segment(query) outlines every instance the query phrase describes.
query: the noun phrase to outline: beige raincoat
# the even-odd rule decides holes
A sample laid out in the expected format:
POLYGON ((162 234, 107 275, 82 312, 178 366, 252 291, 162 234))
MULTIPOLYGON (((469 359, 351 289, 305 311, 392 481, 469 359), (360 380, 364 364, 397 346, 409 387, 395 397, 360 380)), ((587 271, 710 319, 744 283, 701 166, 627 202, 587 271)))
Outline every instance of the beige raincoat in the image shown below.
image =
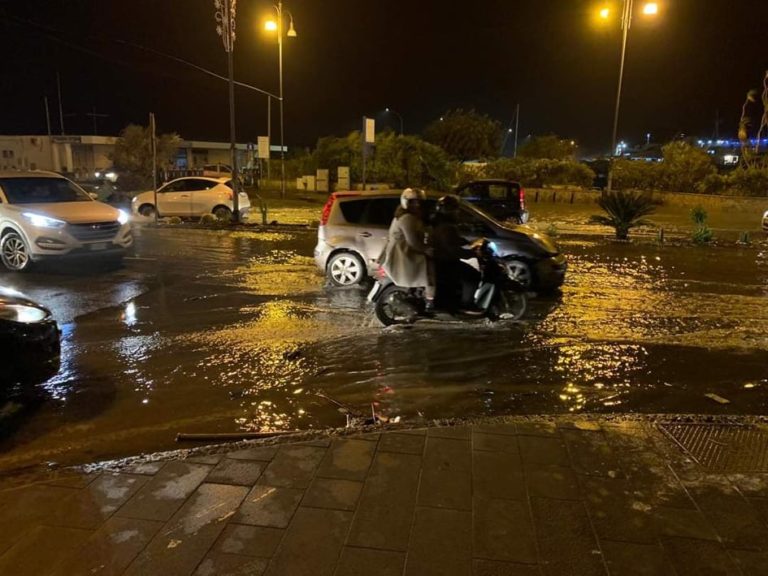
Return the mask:
POLYGON ((407 212, 394 218, 390 226, 388 240, 385 250, 382 264, 386 272, 396 285, 403 287, 426 287, 431 284, 430 280, 429 265, 427 257, 428 249, 425 243, 424 228, 422 220, 412 213, 407 212))

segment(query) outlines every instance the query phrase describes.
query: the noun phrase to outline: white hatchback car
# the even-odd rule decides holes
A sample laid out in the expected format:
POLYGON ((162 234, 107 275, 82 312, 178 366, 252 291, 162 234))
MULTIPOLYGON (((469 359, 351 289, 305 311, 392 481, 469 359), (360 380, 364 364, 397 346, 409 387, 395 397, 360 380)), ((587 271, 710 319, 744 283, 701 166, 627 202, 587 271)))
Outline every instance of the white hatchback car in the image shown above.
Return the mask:
MULTIPOLYGON (((132 209, 134 213, 147 217, 153 216, 156 209, 159 216, 197 217, 211 213, 222 219, 230 219, 233 209, 233 197, 234 193, 230 178, 192 177, 182 177, 166 183, 157 190, 157 209, 155 205, 154 191, 143 192, 132 199, 132 209)), ((239 207, 240 219, 246 219, 250 210, 250 201, 246 193, 240 191, 239 198, 239 207)))
POLYGON ((128 213, 97 201, 75 183, 56 173, 36 171, 0 171, 0 259, 6 268, 13 271, 25 270, 35 261, 68 257, 98 257, 119 260, 133 243, 133 238, 128 213))

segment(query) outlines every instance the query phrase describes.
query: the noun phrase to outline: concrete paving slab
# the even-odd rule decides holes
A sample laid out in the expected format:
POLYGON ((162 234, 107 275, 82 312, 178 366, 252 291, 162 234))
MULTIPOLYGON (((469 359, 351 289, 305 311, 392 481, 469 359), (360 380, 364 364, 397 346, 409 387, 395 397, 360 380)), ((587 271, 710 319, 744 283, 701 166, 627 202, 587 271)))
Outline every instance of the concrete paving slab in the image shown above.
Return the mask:
POLYGON ((363 483, 346 480, 342 480, 327 478, 316 478, 306 493, 302 501, 303 506, 341 510, 354 511, 360 496, 363 487, 363 483))
POLYGON ((317 468, 325 455, 327 449, 318 447, 291 445, 287 445, 280 448, 260 478, 259 483, 264 485, 298 489, 305 489, 309 486, 317 468))
POLYGON ((289 525, 290 521, 304 494, 304 490, 261 485, 257 485, 251 489, 232 521, 237 523, 277 528, 285 528, 289 525))
POLYGON ((399 551, 407 551, 414 513, 422 461, 421 457, 415 455, 378 452, 376 455, 364 487, 347 543, 351 546, 399 551))
POLYGON ((245 487, 214 484, 202 484, 184 505, 160 531, 139 556, 131 564, 125 573, 129 576, 143 576, 147 574, 178 575, 190 576, 205 557, 213 544, 224 529, 226 523, 246 496, 248 491, 245 487))
POLYGON ((519 439, 520 452, 523 462, 533 464, 552 464, 562 466, 570 466, 571 464, 565 443, 560 437, 550 437, 520 436, 519 439))
POLYGON ((124 518, 113 516, 84 542, 78 552, 73 555, 54 572, 54 576, 120 576, 129 565, 154 537, 164 524, 158 521, 124 518))
POLYGON ((507 453, 487 452, 476 451, 472 453, 473 465, 473 492, 475 496, 490 498, 521 500, 527 498, 524 469, 519 455, 507 453))
POLYGON ((370 467, 376 448, 376 442, 357 439, 336 439, 331 444, 317 470, 317 476, 322 477, 358 481, 364 480, 370 467))
POLYGON ((697 510, 662 507, 656 507, 653 512, 655 521, 661 534, 665 536, 706 540, 715 541, 719 540, 717 533, 701 512, 697 510))
POLYGON ((516 454, 519 454, 518 440, 516 436, 507 434, 497 434, 481 432, 473 429, 472 438, 472 449, 478 451, 504 452, 516 454))
POLYGON ((605 540, 601 540, 601 546, 610 576, 676 576, 676 573, 663 549, 659 543, 647 544, 605 540))
POLYGON ((524 466, 525 482, 529 494, 538 497, 568 500, 578 500, 582 497, 576 473, 569 467, 547 464, 530 464, 524 466))
POLYGON ((470 443, 462 440, 447 439, 440 437, 427 437, 418 496, 418 505, 465 510, 471 510, 472 496, 472 456, 470 443))
POLYGON ((741 572, 735 562, 727 552, 719 543, 705 540, 681 538, 663 538, 662 544, 674 569, 678 576, 701 576, 705 574, 709 576, 740 576, 741 572))
POLYGON ((582 477, 583 492, 595 531, 600 538, 639 543, 654 543, 658 541, 659 531, 653 515, 653 507, 643 492, 635 489, 635 485, 626 479, 608 479, 596 477, 582 477))
POLYGON ((268 564, 268 560, 260 558, 256 558, 231 554, 212 553, 205 557, 195 571, 193 576, 261 576, 264 572, 268 564))
POLYGON ((0 574, 18 576, 38 576, 49 574, 59 566, 59 564, 74 556, 91 535, 92 531, 85 529, 39 525, 26 532, 18 542, 0 557, 0 574))
POLYGON ((612 449, 608 443, 602 432, 577 430, 578 429, 567 429, 561 431, 561 435, 565 441, 568 448, 572 466, 577 473, 592 476, 611 478, 624 477, 623 473, 619 466, 612 449))
POLYGON ((129 500, 117 511, 117 515, 122 517, 164 521, 169 520, 178 510, 192 493, 201 485, 211 471, 211 467, 206 465, 189 463, 184 461, 173 461, 168 463, 158 472, 129 500))
POLYGON ((227 453, 227 457, 237 459, 263 461, 268 462, 272 460, 277 453, 278 449, 278 446, 256 446, 258 447, 247 448, 227 453))
POLYGON ((473 567, 472 576, 541 576, 540 568, 536 565, 501 562, 478 559, 473 561, 473 567))
POLYGON ((257 461, 227 458, 223 458, 210 473, 206 479, 207 482, 248 486, 253 486, 257 481, 267 466, 267 463, 257 461))
POLYGON ((338 560, 352 520, 352 513, 343 511, 308 508, 299 508, 283 540, 265 574, 269 576, 333 576, 338 560))
POLYGON ((68 497, 60 506, 50 521, 51 524, 72 527, 94 529, 101 525, 147 483, 149 478, 145 476, 121 474, 105 473, 91 483, 87 487, 68 497))
POLYGON ((521 563, 537 563, 536 543, 529 509, 526 503, 517 501, 483 498, 475 498, 473 509, 473 552, 475 557, 490 560, 521 563))
POLYGON ((343 550, 334 576, 402 576, 405 562, 405 553, 352 547, 347 546, 343 550))
POLYGON ((272 558, 285 533, 284 529, 271 528, 230 523, 225 528, 213 547, 213 551, 225 554, 231 554, 251 556, 263 558, 272 558))
POLYGON ((471 434, 471 428, 459 426, 455 427, 451 426, 441 427, 429 428, 427 431, 427 436, 431 438, 439 438, 461 440, 470 440, 471 434))
POLYGON ((418 507, 416 511, 415 520, 405 568, 405 576, 470 576, 472 555, 472 519, 471 512, 454 510, 418 507))
POLYGON ((426 442, 426 434, 411 434, 393 433, 383 435, 379 441, 378 448, 378 452, 392 452, 422 455, 426 442))

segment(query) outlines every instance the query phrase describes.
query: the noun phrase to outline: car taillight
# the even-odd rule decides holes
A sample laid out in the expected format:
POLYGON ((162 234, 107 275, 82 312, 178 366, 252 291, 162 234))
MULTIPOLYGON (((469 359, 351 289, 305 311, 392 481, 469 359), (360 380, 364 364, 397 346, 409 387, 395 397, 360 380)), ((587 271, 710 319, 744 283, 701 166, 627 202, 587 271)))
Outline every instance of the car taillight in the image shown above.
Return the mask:
POLYGON ((520 209, 523 210, 525 209, 525 191, 521 186, 519 196, 520 205, 520 209))
POLYGON ((320 223, 320 225, 326 225, 329 219, 332 208, 334 203, 336 199, 336 193, 331 193, 326 203, 323 208, 320 223))

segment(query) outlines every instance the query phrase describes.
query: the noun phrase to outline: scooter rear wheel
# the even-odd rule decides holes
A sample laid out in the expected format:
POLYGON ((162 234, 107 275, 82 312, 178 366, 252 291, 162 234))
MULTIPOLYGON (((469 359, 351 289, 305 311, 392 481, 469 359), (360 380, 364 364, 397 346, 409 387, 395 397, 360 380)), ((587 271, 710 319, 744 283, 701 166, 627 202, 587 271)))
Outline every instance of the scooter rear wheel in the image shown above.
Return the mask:
POLYGON ((408 290, 394 285, 386 286, 376 301, 375 310, 376 316, 381 323, 386 326, 401 324, 410 324, 414 322, 418 314, 418 312, 413 304, 410 300, 408 290))
POLYGON ((528 298, 525 292, 520 291, 500 290, 490 307, 488 313, 489 318, 493 320, 519 320, 526 314, 528 303, 528 298))

